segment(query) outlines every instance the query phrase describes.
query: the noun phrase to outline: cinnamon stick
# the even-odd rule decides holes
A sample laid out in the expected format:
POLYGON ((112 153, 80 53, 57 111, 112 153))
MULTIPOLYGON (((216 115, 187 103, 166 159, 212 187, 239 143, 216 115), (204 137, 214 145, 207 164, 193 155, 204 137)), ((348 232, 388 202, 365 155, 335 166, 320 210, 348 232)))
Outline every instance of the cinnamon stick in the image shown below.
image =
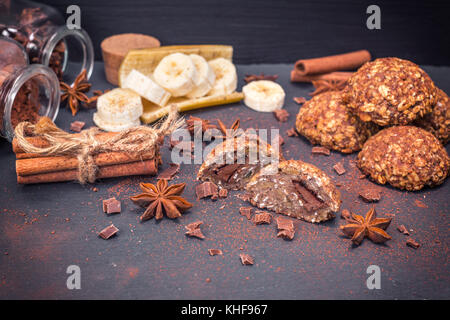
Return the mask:
POLYGON ((370 53, 366 50, 361 50, 342 54, 310 59, 303 59, 296 61, 294 69, 301 75, 306 75, 328 73, 336 71, 349 70, 355 69, 361 66, 366 62, 370 61, 371 57, 370 53))
MULTIPOLYGON (((123 164, 119 164, 107 166, 99 167, 97 178, 106 178, 126 176, 137 175, 156 175, 158 168, 157 159, 150 159, 152 160, 139 161, 123 164)), ((78 180, 78 170, 67 170, 65 171, 51 172, 32 175, 24 176, 17 175, 17 182, 20 184, 30 184, 41 183, 56 182, 78 180)))
POLYGON ((295 69, 291 71, 291 82, 310 82, 319 80, 334 81, 345 81, 352 76, 353 72, 334 72, 322 74, 308 75, 303 75, 299 73, 296 69, 295 69))
MULTIPOLYGON (((16 172, 18 176, 25 176, 53 172, 72 170, 78 168, 79 163, 77 157, 63 156, 54 156, 50 157, 40 157, 39 160, 33 157, 22 159, 16 159, 16 172)), ((151 159, 155 157, 155 152, 136 155, 120 152, 110 152, 108 153, 101 153, 93 157, 96 165, 100 167, 118 164, 122 164, 151 159)), ((24 155, 35 155, 33 154, 21 154, 24 155)))

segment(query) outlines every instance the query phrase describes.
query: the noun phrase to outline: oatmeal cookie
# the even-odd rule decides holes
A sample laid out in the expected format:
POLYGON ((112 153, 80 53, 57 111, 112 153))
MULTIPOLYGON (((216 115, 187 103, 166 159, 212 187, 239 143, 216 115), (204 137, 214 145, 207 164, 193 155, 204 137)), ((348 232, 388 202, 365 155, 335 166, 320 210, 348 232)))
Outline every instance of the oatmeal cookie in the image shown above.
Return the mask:
POLYGON ((197 175, 197 180, 213 182, 221 188, 235 190, 242 189, 252 176, 260 170, 264 166, 274 161, 284 160, 281 154, 274 149, 271 145, 259 139, 259 137, 253 133, 246 131, 243 135, 236 137, 231 140, 226 140, 217 146, 208 154, 197 175))
POLYGON ((445 92, 440 89, 437 89, 437 103, 433 108, 432 112, 426 115, 422 118, 416 120, 414 124, 434 134, 441 142, 444 145, 448 143, 450 139, 450 100, 448 96, 445 92))
POLYGON ((296 160, 290 160, 286 161, 282 161, 277 164, 270 164, 259 171, 248 183, 245 187, 251 204, 260 208, 274 211, 278 213, 293 217, 310 222, 317 223, 328 220, 334 217, 334 213, 339 211, 341 201, 339 192, 329 176, 319 169, 311 164, 296 160))
POLYGON ((363 148, 358 155, 358 167, 375 181, 381 184, 388 183, 397 188, 412 191, 421 189, 425 186, 434 186, 443 183, 448 174, 450 163, 449 157, 445 149, 434 135, 420 128, 413 126, 397 126, 384 129, 375 135, 368 139, 363 148))
POLYGON ((409 61, 396 58, 381 58, 365 64, 353 75, 348 80, 348 84, 343 93, 343 101, 361 120, 374 122, 381 126, 396 125, 406 125, 430 112, 433 106, 436 102, 436 88, 433 82, 427 74, 417 65, 409 61))
POLYGON ((315 96, 301 107, 297 116, 296 123, 296 127, 297 131, 308 139, 313 144, 317 144, 345 153, 351 153, 360 150, 367 138, 376 132, 378 128, 375 124, 361 121, 358 117, 350 113, 346 107, 341 101, 342 92, 338 91, 329 91, 315 96))

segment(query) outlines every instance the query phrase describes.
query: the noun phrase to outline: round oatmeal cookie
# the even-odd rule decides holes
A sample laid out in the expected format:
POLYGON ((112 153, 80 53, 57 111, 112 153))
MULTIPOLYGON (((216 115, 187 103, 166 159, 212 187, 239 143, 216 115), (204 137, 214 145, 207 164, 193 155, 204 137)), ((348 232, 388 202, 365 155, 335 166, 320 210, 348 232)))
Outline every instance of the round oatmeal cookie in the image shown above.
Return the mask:
POLYGON ((367 122, 371 121, 376 123, 381 126, 396 125, 406 125, 430 112, 433 106, 436 102, 436 88, 433 82, 427 74, 417 65, 409 61, 396 58, 381 58, 365 64, 353 75, 348 80, 348 84, 344 90, 343 95, 343 100, 352 111, 359 116, 360 119, 367 122))
POLYGON ((397 188, 412 191, 421 189, 425 186, 435 186, 443 183, 449 172, 450 160, 448 155, 445 149, 434 135, 418 127, 412 126, 397 126, 384 129, 375 135, 368 139, 363 148, 358 155, 358 167, 375 181, 381 184, 388 183, 397 188))
POLYGON ((432 112, 426 115, 422 118, 417 119, 414 124, 425 129, 435 135, 441 142, 444 145, 448 143, 450 139, 450 100, 448 96, 445 92, 440 89, 437 89, 437 103, 433 108, 432 112))
POLYGON ((296 119, 296 127, 297 131, 308 139, 313 144, 318 144, 331 149, 346 153, 351 153, 360 150, 367 139, 378 130, 378 126, 369 122, 363 122, 356 116, 350 113, 341 100, 342 95, 342 91, 329 91, 315 96, 310 100, 304 103, 300 109, 296 119))

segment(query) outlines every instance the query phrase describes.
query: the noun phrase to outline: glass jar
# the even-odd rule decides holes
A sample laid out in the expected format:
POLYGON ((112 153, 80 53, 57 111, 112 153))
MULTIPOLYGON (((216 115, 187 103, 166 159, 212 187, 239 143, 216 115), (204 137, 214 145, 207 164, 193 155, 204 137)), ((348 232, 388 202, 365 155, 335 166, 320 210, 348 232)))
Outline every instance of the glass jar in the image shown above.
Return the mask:
POLYGON ((87 72, 87 78, 89 79, 93 71, 94 59, 94 52, 92 42, 87 33, 81 29, 70 30, 65 24, 63 16, 55 9, 49 6, 36 3, 31 1, 21 0, 16 0, 12 1, 6 1, 2 8, 0 6, 0 35, 14 39, 24 46, 29 58, 30 63, 39 63, 49 67, 55 72, 59 79, 67 83, 72 83, 77 75, 85 68, 87 72))
POLYGON ((56 75, 50 68, 40 64, 28 65, 28 56, 23 46, 15 41, 5 37, 0 37, 0 135, 4 137, 11 142, 14 135, 14 128, 19 122, 24 121, 36 122, 43 115, 55 120, 59 109, 60 100, 59 81, 56 75))

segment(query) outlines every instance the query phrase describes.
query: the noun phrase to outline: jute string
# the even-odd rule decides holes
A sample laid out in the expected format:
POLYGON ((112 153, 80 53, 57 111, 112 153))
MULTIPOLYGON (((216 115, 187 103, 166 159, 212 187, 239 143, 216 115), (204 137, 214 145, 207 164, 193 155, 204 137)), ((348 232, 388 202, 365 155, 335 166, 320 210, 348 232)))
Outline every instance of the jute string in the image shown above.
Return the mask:
POLYGON ((78 181, 83 184, 87 182, 92 183, 95 181, 98 170, 94 160, 94 156, 100 153, 115 152, 126 152, 132 154, 155 153, 157 149, 157 144, 159 139, 171 133, 175 130, 183 125, 184 120, 178 118, 178 114, 176 108, 172 107, 166 119, 152 127, 148 126, 139 126, 127 129, 118 133, 112 137, 104 141, 100 141, 95 137, 100 132, 99 128, 95 127, 82 131, 79 135, 70 134, 60 129, 47 117, 42 117, 36 125, 29 122, 22 122, 17 125, 15 129, 15 138, 19 147, 25 152, 49 156, 70 156, 77 157, 78 163, 78 181), (34 145, 27 140, 27 133, 31 133, 35 136, 41 137, 47 141, 49 145, 46 147, 39 147, 34 145))

